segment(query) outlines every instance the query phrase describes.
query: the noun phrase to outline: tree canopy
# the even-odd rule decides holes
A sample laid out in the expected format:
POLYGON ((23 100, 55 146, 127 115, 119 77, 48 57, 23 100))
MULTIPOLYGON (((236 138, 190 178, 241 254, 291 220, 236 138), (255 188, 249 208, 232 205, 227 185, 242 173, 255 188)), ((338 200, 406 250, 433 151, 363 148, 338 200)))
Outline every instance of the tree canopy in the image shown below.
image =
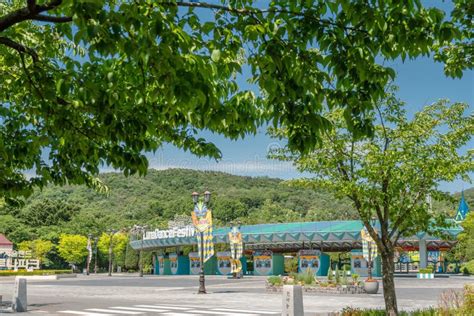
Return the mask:
MULTIPOLYGON (((469 173, 474 170, 474 153, 471 149, 464 153, 460 150, 473 139, 474 131, 474 116, 466 114, 469 105, 458 103, 451 104, 447 101, 440 101, 425 107, 412 118, 408 119, 402 103, 396 99, 392 93, 388 93, 383 103, 378 104, 373 120, 377 121, 373 138, 360 137, 348 129, 340 109, 327 114, 332 118, 335 128, 326 133, 321 146, 308 155, 296 155, 285 149, 275 151, 272 157, 293 161, 300 171, 312 173, 315 177, 291 181, 297 185, 328 189, 340 197, 344 196, 350 199, 369 233, 376 243, 382 258, 384 292, 387 314, 397 313, 397 305, 393 280, 394 249, 400 236, 411 236, 421 231, 436 234, 436 228, 447 226, 446 214, 429 206, 426 198, 442 199, 445 194, 438 189, 439 183, 443 181, 451 182, 458 178, 469 179, 469 173)), ((285 137, 286 130, 275 131, 276 135, 285 137)))
POLYGON ((286 128, 290 149, 307 153, 320 142, 322 133, 330 128, 331 122, 324 114, 324 108, 341 108, 349 128, 359 135, 373 133, 370 114, 389 80, 394 78, 395 72, 384 64, 385 60, 412 58, 437 52, 436 59, 445 62, 447 75, 461 76, 463 69, 472 67, 469 20, 466 15, 472 13, 468 1, 455 1, 455 14, 450 18, 440 9, 424 7, 418 0, 394 1, 305 0, 301 1, 274 0, 263 4, 254 0, 233 0, 221 2, 86 0, 11 0, 0 3, 0 195, 11 201, 49 183, 61 184, 76 183, 106 189, 96 177, 100 166, 107 165, 129 174, 146 172, 148 164, 144 152, 154 151, 165 142, 200 155, 220 158, 221 154, 216 146, 202 138, 201 131, 209 130, 234 139, 255 132, 258 126, 267 122, 286 128), (256 89, 239 87, 239 79, 248 81, 256 89), (32 176, 24 177, 27 170, 32 176))

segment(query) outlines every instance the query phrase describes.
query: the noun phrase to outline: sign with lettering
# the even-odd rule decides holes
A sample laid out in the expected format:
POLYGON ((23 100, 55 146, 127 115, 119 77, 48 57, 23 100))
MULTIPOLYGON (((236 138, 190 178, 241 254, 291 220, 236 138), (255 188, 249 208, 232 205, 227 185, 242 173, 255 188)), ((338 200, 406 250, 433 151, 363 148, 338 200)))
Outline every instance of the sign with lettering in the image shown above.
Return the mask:
POLYGON ((193 226, 189 225, 184 227, 178 228, 180 227, 175 227, 165 230, 161 230, 157 229, 153 231, 149 231, 145 232, 143 239, 145 240, 156 239, 179 238, 189 237, 193 237, 195 234, 195 230, 193 226))

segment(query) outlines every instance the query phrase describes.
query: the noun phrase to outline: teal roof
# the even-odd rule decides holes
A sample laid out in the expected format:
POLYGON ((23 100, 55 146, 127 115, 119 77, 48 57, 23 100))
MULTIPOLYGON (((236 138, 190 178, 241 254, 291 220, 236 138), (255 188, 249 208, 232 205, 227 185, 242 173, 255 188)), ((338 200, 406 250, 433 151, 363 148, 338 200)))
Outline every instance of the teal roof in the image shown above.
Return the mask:
MULTIPOLYGON (((252 225, 240 226, 245 245, 257 244, 260 245, 265 244, 269 245, 297 243, 313 243, 324 242, 328 243, 347 242, 352 243, 361 241, 360 236, 360 232, 363 227, 362 221, 330 221, 308 222, 285 223, 252 225)), ((185 245, 192 245, 197 243, 196 237, 185 237, 179 238, 175 238, 143 240, 143 248, 149 248, 169 247, 185 245)), ((229 227, 222 227, 214 230, 214 243, 228 243, 228 239, 227 235, 231 228, 229 227)), ((421 239, 430 240, 441 240, 422 232, 409 238, 404 238, 404 240, 417 240, 421 239)), ((455 224, 450 228, 442 231, 451 237, 455 237, 462 229, 459 225, 455 224)), ((138 250, 141 246, 141 241, 131 241, 131 247, 138 250)))

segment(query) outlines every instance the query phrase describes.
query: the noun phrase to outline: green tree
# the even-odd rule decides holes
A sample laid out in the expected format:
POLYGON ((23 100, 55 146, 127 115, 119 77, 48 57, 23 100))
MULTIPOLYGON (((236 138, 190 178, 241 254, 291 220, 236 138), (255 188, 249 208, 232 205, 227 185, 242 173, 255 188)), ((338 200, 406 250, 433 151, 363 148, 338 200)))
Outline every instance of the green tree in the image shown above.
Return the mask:
POLYGON ((50 263, 47 255, 54 249, 54 245, 51 241, 47 240, 36 239, 32 241, 25 241, 21 242, 18 246, 19 250, 27 251, 31 251, 31 257, 35 259, 39 259, 41 265, 46 265, 47 267, 50 263))
POLYGON ((60 237, 59 243, 57 247, 60 256, 68 263, 73 266, 83 263, 86 258, 88 254, 87 248, 87 237, 80 235, 62 234, 60 237))
POLYGON ((474 260, 474 212, 470 211, 462 223, 463 230, 458 236, 458 243, 455 248, 455 258, 465 261, 469 261, 474 260))
MULTIPOLYGON (((394 265, 394 248, 400 236, 411 236, 420 231, 436 233, 436 227, 446 226, 445 214, 431 209, 425 201, 428 196, 438 199, 445 194, 437 189, 439 181, 452 181, 460 177, 467 179, 474 166, 473 153, 471 149, 465 154, 461 154, 460 149, 472 139, 474 127, 474 117, 465 114, 468 105, 457 103, 449 105, 447 101, 440 101, 425 107, 410 120, 406 116, 402 105, 390 93, 383 103, 377 106, 378 117, 370 118, 378 120, 373 138, 361 137, 348 129, 341 110, 335 110, 330 114, 336 128, 326 133, 319 148, 305 156, 292 154, 283 150, 274 153, 273 158, 293 160, 300 170, 314 174, 314 178, 295 180, 294 184, 318 188, 323 186, 341 197, 345 196, 350 199, 369 233, 375 241, 382 259, 384 296, 387 314, 397 314, 397 303, 393 279, 394 265), (372 222, 373 217, 377 219, 379 224, 375 226, 372 222)), ((286 130, 276 131, 284 137, 286 130)))
POLYGON ((73 215, 79 212, 80 208, 77 206, 62 200, 44 199, 42 200, 38 200, 33 203, 31 203, 21 210, 19 217, 24 221, 33 226, 50 226, 69 221, 73 215))
POLYGON ((127 247, 128 241, 128 236, 124 233, 117 233, 113 234, 107 233, 102 233, 98 241, 98 248, 99 252, 105 256, 108 256, 109 252, 109 248, 112 242, 113 263, 118 266, 125 266, 126 256, 125 252, 127 247))
MULTIPOLYGON (((396 74, 384 61, 429 54, 470 40, 466 15, 467 4, 457 6, 452 21, 440 9, 423 7, 418 0, 370 2, 341 0, 271 1, 268 8, 261 8, 257 0, 212 2, 99 0, 93 1, 51 0, 10 0, 0 4, 0 186, 0 194, 10 202, 48 184, 85 184, 106 191, 106 187, 96 176, 103 163, 129 174, 146 174, 148 163, 145 153, 154 151, 166 142, 198 155, 220 158, 221 154, 216 146, 200 137, 201 130, 209 130, 233 139, 256 132, 258 126, 267 122, 287 128, 288 143, 291 148, 306 153, 319 143, 324 132, 331 128, 331 122, 323 113, 326 108, 341 107, 349 129, 357 135, 373 133, 370 115, 374 103, 382 97, 385 86, 396 74), (242 76, 259 87, 258 97, 249 89, 240 88, 236 82, 242 76), (32 170, 33 174, 25 178, 23 170, 32 170)), ((465 44, 461 54, 441 54, 438 58, 456 71, 446 73, 459 76, 465 68, 472 67, 472 61, 466 53, 471 46, 465 44), (452 62, 452 56, 458 56, 462 63, 452 62)))

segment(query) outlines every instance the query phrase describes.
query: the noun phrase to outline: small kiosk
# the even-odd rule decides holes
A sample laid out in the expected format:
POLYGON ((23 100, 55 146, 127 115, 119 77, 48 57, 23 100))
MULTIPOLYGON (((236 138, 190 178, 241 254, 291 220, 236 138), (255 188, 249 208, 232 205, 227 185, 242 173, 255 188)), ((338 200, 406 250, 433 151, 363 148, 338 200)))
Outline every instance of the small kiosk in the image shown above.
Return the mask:
MULTIPOLYGON (((198 275, 200 272, 200 260, 199 253, 197 252, 190 252, 189 255, 189 274, 194 275, 198 275)), ((216 256, 213 256, 204 263, 204 273, 207 275, 215 275, 217 272, 217 261, 216 256)))
POLYGON ((169 258, 171 274, 176 275, 188 275, 189 273, 190 265, 189 261, 189 257, 176 254, 177 253, 173 253, 169 255, 169 258))
POLYGON ((308 270, 308 269, 312 271, 312 273, 318 276, 323 276, 327 275, 328 269, 329 269, 330 259, 327 254, 323 253, 319 250, 303 249, 298 252, 298 270, 300 273, 308 270))
MULTIPOLYGON (((367 260, 363 256, 363 251, 360 249, 356 249, 351 251, 351 273, 355 273, 363 277, 368 276, 368 264, 367 260)), ((372 260, 372 276, 381 276, 381 261, 379 256, 378 256, 372 260)))
POLYGON ((280 275, 284 274, 284 258, 282 254, 273 254, 273 252, 269 250, 258 250, 254 252, 253 256, 254 264, 254 275, 259 275, 263 276, 270 275, 280 275))
POLYGON ((170 262, 168 257, 162 254, 157 256, 158 267, 159 268, 155 270, 156 272, 154 273, 161 275, 171 275, 170 262))

